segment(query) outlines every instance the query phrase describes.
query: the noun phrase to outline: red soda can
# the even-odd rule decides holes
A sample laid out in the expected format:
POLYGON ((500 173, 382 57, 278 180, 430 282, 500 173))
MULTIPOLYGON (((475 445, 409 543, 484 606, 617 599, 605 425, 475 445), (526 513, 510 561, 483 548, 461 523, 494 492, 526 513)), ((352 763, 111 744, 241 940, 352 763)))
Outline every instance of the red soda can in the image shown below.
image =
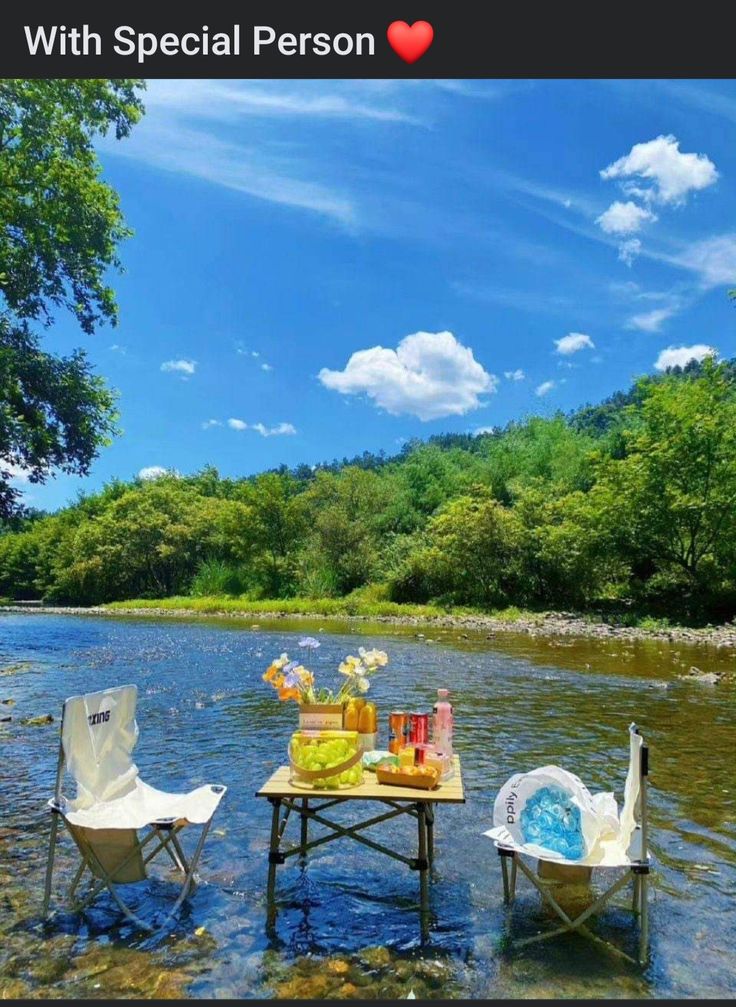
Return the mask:
POLYGON ((406 744, 407 739, 409 716, 405 711, 392 711, 389 716, 389 741, 388 746, 389 750, 392 754, 397 755, 402 747, 406 744))
POLYGON ((429 713, 413 712, 409 714, 409 725, 408 744, 422 744, 429 743, 429 725, 430 717, 429 713))

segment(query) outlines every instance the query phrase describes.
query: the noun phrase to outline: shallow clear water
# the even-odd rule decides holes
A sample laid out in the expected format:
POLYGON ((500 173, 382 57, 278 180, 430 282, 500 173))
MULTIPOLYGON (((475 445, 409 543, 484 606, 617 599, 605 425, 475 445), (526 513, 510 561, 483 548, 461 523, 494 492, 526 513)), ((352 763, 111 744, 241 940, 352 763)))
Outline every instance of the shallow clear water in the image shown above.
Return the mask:
MULTIPOLYGON (((736 815, 734 686, 680 681, 692 664, 704 670, 733 669, 735 654, 647 642, 557 640, 500 634, 491 639, 451 630, 401 631, 379 626, 279 621, 253 629, 233 620, 167 621, 0 614, 0 700, 15 700, 0 710, 0 765, 0 996, 351 996, 384 998, 407 996, 524 997, 733 996, 736 992, 736 815), (276 932, 267 933, 265 895, 270 807, 253 793, 284 757, 297 709, 277 702, 259 677, 270 658, 284 650, 297 654, 296 640, 306 632, 318 634, 323 645, 309 664, 322 680, 331 677, 340 659, 363 643, 388 650, 392 663, 374 679, 384 746, 389 709, 429 707, 439 685, 450 688, 456 713, 456 746, 462 757, 467 804, 438 809, 429 940, 420 940, 417 875, 347 839, 313 850, 306 868, 293 859, 278 869, 276 932), (209 781, 229 785, 204 852, 201 883, 170 937, 151 941, 124 923, 104 898, 81 918, 62 911, 43 930, 39 918, 49 821, 44 805, 53 788, 61 704, 68 695, 129 682, 138 684, 140 738, 135 757, 144 779, 165 789, 185 789, 209 781), (505 921, 497 856, 481 832, 490 827, 493 797, 510 772, 555 762, 578 773, 592 790, 622 790, 627 764, 627 725, 637 721, 651 749, 651 843, 656 860, 651 901, 652 960, 643 974, 581 938, 568 937, 510 954, 501 951, 505 921), (54 725, 22 725, 21 720, 50 713, 54 725)), ((517 933, 532 933, 549 922, 533 889, 522 883, 512 919, 517 933)), ((636 944, 630 914, 615 908, 596 920, 596 931, 632 952, 636 944)), ((396 844, 405 833, 408 852, 414 839, 409 818, 374 829, 396 844)), ((168 894, 165 877, 137 896, 144 912, 168 894)), ((60 844, 60 881, 69 880, 73 850, 67 838, 60 844)))

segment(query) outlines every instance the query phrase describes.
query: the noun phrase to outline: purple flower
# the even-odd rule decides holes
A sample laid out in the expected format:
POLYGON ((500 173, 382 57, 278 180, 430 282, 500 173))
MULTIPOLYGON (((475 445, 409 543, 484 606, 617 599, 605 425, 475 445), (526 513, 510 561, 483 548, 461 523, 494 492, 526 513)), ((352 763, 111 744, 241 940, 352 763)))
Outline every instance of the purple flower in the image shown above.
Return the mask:
POLYGON ((300 640, 298 645, 305 648, 314 650, 321 646, 320 642, 313 637, 305 637, 300 640))

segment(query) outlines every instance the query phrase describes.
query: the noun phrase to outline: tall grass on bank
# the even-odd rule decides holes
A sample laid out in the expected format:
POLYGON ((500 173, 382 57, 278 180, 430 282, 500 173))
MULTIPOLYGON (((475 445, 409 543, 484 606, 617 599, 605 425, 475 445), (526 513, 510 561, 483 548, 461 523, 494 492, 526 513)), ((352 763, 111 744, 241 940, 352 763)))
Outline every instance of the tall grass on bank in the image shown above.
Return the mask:
POLYGON ((302 598, 254 600, 221 596, 179 596, 162 599, 134 599, 129 601, 113 602, 103 606, 110 611, 140 609, 170 611, 183 610, 207 614, 227 613, 232 614, 278 614, 291 615, 385 617, 433 618, 449 614, 462 615, 472 614, 472 610, 428 605, 404 604, 386 601, 370 601, 348 597, 315 599, 302 598))

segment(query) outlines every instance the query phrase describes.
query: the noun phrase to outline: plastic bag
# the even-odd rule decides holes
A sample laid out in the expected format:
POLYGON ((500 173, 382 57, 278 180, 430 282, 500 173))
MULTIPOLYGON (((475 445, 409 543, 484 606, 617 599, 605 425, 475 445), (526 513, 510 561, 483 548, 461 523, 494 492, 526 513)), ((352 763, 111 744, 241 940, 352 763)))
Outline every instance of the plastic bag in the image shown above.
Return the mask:
POLYGON ((500 790, 494 805, 494 826, 506 829, 516 844, 526 847, 530 853, 573 862, 588 857, 602 837, 618 830, 618 814, 615 799, 612 794, 599 794, 593 797, 579 777, 557 766, 552 765, 539 768, 531 772, 512 776, 500 790))

